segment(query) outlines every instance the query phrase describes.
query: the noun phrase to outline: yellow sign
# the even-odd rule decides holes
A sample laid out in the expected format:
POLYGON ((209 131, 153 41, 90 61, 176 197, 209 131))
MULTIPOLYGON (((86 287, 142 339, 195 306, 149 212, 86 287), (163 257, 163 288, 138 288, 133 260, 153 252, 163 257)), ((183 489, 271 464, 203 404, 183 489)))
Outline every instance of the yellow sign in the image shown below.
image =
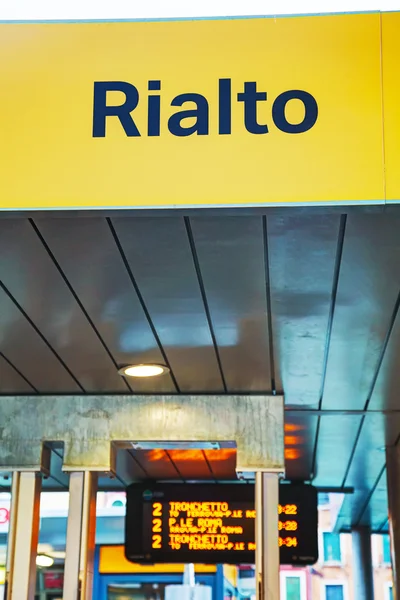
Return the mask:
POLYGON ((370 202, 385 202, 384 145, 388 171, 387 196, 395 199, 400 176, 398 170, 400 116, 397 109, 398 40, 399 14, 383 16, 384 75, 393 80, 385 85, 385 116, 394 129, 383 138, 381 52, 382 40, 380 13, 305 17, 152 22, 0 24, 0 209, 32 209, 221 206, 370 202))
POLYGON ((386 198, 388 202, 400 202, 400 196, 400 108, 400 39, 399 35, 400 29, 400 13, 382 14, 382 59, 383 81, 384 111, 384 125, 386 184, 386 198))
MULTIPOLYGON (((124 546, 100 546, 99 572, 102 574, 118 574, 137 573, 141 574, 156 573, 184 573, 184 564, 167 564, 143 565, 130 562, 125 558, 124 550, 124 546)), ((216 565, 207 565, 195 564, 195 573, 216 573, 216 565)))

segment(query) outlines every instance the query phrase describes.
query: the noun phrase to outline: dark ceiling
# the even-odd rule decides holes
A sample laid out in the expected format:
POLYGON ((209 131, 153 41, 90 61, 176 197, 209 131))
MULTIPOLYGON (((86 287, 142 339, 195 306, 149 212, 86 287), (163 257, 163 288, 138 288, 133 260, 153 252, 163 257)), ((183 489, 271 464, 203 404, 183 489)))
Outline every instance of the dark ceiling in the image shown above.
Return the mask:
MULTIPOLYGON (((400 216, 398 212, 332 211, 294 212, 290 209, 257 214, 173 216, 146 216, 121 213, 116 217, 82 215, 0 219, 0 391, 1 395, 68 393, 285 393, 286 410, 286 478, 311 480, 321 488, 355 488, 355 492, 346 496, 339 519, 340 527, 369 523, 375 531, 387 529, 385 446, 397 443, 400 430, 399 389, 400 323, 398 316, 400 281, 400 216), (167 363, 172 374, 157 379, 126 380, 117 375, 119 366, 141 362, 167 363)), ((186 479, 209 477, 217 480, 226 477, 214 455, 199 452, 197 466, 172 454, 159 456, 158 464, 134 449, 131 459, 137 462, 138 477, 149 469, 186 479)))

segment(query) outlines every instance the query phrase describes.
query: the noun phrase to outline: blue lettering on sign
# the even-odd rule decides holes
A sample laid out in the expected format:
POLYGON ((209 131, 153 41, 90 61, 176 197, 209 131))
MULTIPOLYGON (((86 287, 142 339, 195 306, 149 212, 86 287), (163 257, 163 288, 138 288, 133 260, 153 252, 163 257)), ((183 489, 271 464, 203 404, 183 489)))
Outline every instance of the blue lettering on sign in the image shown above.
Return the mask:
MULTIPOLYGON (((94 83, 93 126, 93 137, 106 137, 107 119, 117 117, 126 137, 138 137, 142 135, 132 114, 140 103, 140 93, 135 85, 123 81, 103 81, 94 83), (123 102, 116 105, 107 103, 108 92, 116 92, 123 94, 123 102)), ((318 107, 316 99, 309 93, 303 90, 289 90, 282 93, 273 101, 271 119, 276 128, 287 134, 300 134, 309 131, 318 120, 318 107), (301 122, 292 123, 287 120, 286 109, 291 100, 301 101, 304 108, 304 116, 301 122)), ((209 134, 209 102, 203 94, 190 92, 177 95, 170 103, 170 107, 178 107, 182 109, 172 114, 168 120, 168 129, 171 134, 178 137, 197 135, 205 136, 209 134)), ((243 92, 237 93, 237 101, 243 103, 244 127, 251 135, 263 135, 269 133, 268 123, 259 123, 258 110, 259 103, 268 102, 267 92, 257 90, 257 82, 244 82, 243 92)), ((218 135, 230 135, 232 131, 232 80, 225 78, 218 81, 218 135)), ((149 80, 147 100, 147 137, 160 137, 161 125, 161 80, 149 80)))

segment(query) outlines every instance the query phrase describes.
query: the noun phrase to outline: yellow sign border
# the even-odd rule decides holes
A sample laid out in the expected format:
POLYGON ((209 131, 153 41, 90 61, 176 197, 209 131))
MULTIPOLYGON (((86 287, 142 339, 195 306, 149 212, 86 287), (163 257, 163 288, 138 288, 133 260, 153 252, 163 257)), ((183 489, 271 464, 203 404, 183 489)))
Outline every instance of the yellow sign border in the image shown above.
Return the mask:
MULTIPOLYGON (((180 574, 184 572, 184 564, 166 564, 144 565, 129 562, 125 557, 124 546, 118 545, 99 546, 99 574, 128 574, 172 573, 176 573, 180 574)), ((216 565, 209 565, 195 564, 195 573, 216 573, 217 568, 216 565)))
MULTIPOLYGON (((400 13, 371 13, 190 20, 46 22, 0 23, 0 74, 5 92, 0 99, 0 210, 67 210, 213 208, 235 207, 358 205, 400 201, 400 183, 395 166, 400 155, 400 126, 394 113, 397 97, 399 45, 395 34, 400 13), (143 102, 136 107, 141 137, 126 137, 117 118, 109 126, 105 139, 94 139, 91 133, 94 81, 127 81, 139 91, 143 102), (318 101, 319 114, 315 126, 300 135, 292 135, 277 128, 273 110, 278 98, 290 90, 303 89, 318 101), (170 134, 171 100, 188 91, 203 95, 209 106, 208 134, 179 137, 170 134), (266 90, 267 101, 259 101, 256 121, 269 129, 266 135, 252 135, 242 114, 250 104, 235 98, 244 93, 244 82, 255 81, 261 94, 266 90), (231 83, 231 135, 219 134, 218 110, 221 100, 217 81, 228 77, 231 83), (156 77, 160 82, 160 136, 152 137, 146 134, 148 96, 158 96, 147 88, 156 77)), ((296 101, 285 107, 288 122, 299 122, 304 106, 296 101)))

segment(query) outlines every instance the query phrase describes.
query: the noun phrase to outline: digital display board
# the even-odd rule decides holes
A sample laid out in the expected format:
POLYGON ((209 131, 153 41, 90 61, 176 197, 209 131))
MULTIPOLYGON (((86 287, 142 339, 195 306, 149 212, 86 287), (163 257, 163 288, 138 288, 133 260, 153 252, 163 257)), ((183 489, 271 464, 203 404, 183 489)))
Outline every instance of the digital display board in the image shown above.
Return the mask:
MULTIPOLYGON (((200 563, 253 564, 255 560, 255 512, 254 484, 132 484, 127 491, 127 508, 125 528, 125 557, 132 562, 153 563, 200 563)), ((312 565, 318 560, 318 533, 317 490, 310 485, 283 485, 279 486, 279 525, 280 563, 291 565, 312 565)))

